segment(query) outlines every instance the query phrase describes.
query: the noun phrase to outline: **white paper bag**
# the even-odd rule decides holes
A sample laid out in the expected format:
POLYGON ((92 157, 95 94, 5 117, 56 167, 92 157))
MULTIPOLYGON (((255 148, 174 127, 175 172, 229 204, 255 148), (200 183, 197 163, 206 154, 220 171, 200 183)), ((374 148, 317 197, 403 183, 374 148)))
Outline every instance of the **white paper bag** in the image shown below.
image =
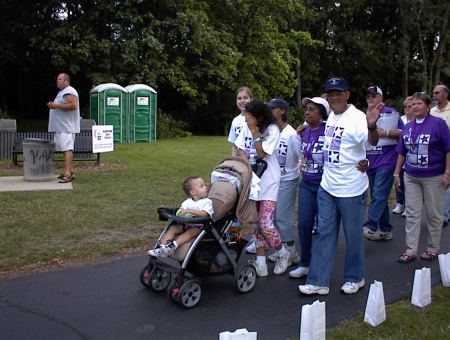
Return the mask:
POLYGON ((326 337, 326 325, 325 302, 316 301, 310 305, 303 305, 302 308, 301 313, 300 336, 300 340, 324 340, 326 337))
POLYGON ((382 282, 376 281, 371 284, 367 301, 365 312, 364 321, 374 327, 376 327, 386 320, 386 315, 385 302, 382 282))
POLYGON ((248 332, 248 330, 244 328, 242 329, 238 329, 233 332, 226 331, 224 332, 219 333, 219 340, 257 340, 257 332, 248 332))
POLYGON ((450 253, 446 253, 448 254, 438 254, 439 266, 441 274, 442 283, 444 287, 450 287, 450 253))
POLYGON ((431 275, 430 268, 424 268, 415 270, 415 273, 413 287, 411 303, 419 307, 424 307, 431 303, 431 275))

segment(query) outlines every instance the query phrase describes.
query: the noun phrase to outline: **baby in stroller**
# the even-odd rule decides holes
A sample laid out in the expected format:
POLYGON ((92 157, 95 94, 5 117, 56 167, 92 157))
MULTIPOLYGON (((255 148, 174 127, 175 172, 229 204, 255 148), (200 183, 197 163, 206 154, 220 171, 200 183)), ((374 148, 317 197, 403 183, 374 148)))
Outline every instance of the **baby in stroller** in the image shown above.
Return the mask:
MULTIPOLYGON (((183 183, 183 187, 184 191, 189 198, 182 202, 181 207, 176 214, 177 216, 186 217, 212 217, 214 212, 212 200, 208 198, 207 199, 208 189, 203 179, 196 176, 192 176, 185 179, 183 183)), ((175 253, 178 248, 200 234, 200 229, 202 225, 190 224, 173 224, 162 237, 160 245, 154 249, 149 250, 148 254, 155 257, 166 257, 175 253)))

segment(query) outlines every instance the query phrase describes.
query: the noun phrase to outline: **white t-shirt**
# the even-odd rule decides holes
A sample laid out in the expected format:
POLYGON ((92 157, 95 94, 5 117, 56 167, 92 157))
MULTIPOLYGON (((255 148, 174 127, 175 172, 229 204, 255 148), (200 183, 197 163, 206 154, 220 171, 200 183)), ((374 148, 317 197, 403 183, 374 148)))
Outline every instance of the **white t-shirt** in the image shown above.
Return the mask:
POLYGON ((366 150, 365 146, 368 138, 368 133, 366 117, 364 113, 350 104, 347 110, 340 114, 336 115, 332 111, 326 123, 323 155, 324 159, 324 170, 321 183, 322 188, 335 197, 353 197, 363 194, 368 187, 368 178, 366 174, 359 171, 356 167, 359 161, 366 158, 366 150))
MULTIPOLYGON (((262 135, 262 147, 266 155, 264 159, 267 163, 267 168, 261 178, 260 187, 260 191, 258 197, 258 201, 267 200, 277 202, 278 191, 281 173, 278 161, 276 156, 279 143, 280 133, 278 126, 274 124, 271 124, 262 135)), ((251 132, 248 128, 246 123, 237 138, 235 144, 239 149, 244 150, 249 158, 256 153, 251 132)))
POLYGON ((59 91, 54 101, 55 103, 60 104, 66 104, 65 95, 72 95, 77 97, 77 110, 50 109, 49 114, 49 121, 48 130, 49 132, 68 133, 80 133, 80 118, 79 97, 77 92, 72 86, 68 86, 63 89, 59 91))
POLYGON ((195 201, 191 198, 189 198, 184 201, 183 201, 181 205, 181 209, 187 210, 191 210, 206 211, 212 218, 213 212, 214 214, 212 200, 208 198, 203 198, 197 201, 195 201))
POLYGON ((302 157, 303 155, 301 151, 301 138, 296 131, 292 126, 288 124, 285 128, 281 131, 280 136, 277 158, 281 171, 281 181, 292 180, 298 178, 299 174, 298 162, 302 157))
POLYGON ((241 131, 243 126, 246 125, 245 115, 241 114, 240 114, 234 118, 231 125, 229 133, 228 140, 229 142, 234 144, 236 140, 237 137, 241 131))

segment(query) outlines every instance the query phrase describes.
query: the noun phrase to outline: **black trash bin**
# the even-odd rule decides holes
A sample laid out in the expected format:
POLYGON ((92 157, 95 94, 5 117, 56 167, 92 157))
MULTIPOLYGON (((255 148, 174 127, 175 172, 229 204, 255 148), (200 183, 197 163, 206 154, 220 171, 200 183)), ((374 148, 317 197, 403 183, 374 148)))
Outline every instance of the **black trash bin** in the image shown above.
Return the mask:
POLYGON ((23 163, 24 167, 24 181, 48 181, 53 179, 53 173, 54 169, 53 164, 53 155, 55 147, 55 143, 53 141, 33 138, 29 138, 22 141, 23 155, 24 159, 23 163))

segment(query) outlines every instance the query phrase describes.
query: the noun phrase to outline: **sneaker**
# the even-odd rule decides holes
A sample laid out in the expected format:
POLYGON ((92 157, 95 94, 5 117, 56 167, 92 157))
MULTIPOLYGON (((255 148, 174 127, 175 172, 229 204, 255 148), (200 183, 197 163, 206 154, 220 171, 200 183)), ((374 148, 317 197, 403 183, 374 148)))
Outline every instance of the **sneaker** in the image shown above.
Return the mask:
POLYGON ((256 254, 256 244, 255 240, 251 240, 249 245, 246 248, 246 252, 252 254, 256 254))
POLYGON ((403 204, 397 203, 395 207, 393 208, 392 213, 395 214, 401 214, 403 213, 405 209, 403 204))
POLYGON ((287 248, 290 254, 289 261, 289 266, 291 266, 293 264, 299 264, 300 262, 300 257, 296 249, 295 250, 295 246, 288 246, 288 248, 287 248))
POLYGON ((270 262, 276 262, 276 261, 278 257, 278 251, 273 252, 270 256, 269 254, 268 259, 270 262))
POLYGON ((262 263, 258 262, 255 260, 249 260, 249 263, 254 266, 255 269, 258 277, 264 277, 268 276, 268 268, 266 263, 262 263))
POLYGON ((312 295, 316 294, 321 295, 327 295, 329 292, 329 288, 327 287, 316 286, 308 284, 304 285, 300 285, 298 286, 299 290, 302 294, 308 295, 312 295))
POLYGON ((405 210, 402 215, 403 218, 407 217, 406 216, 406 210, 405 210))
POLYGON ((285 248, 284 247, 278 251, 278 256, 275 263, 274 274, 276 275, 280 275, 284 273, 287 269, 289 265, 290 252, 285 248))
POLYGON ((310 268, 306 267, 299 266, 298 268, 289 272, 289 276, 293 278, 300 278, 308 275, 309 269, 310 268))
POLYGON ((357 293, 360 288, 364 287, 365 283, 365 280, 363 279, 359 282, 347 282, 342 285, 341 289, 340 289, 342 293, 348 294, 352 294, 357 293))
POLYGON ((392 232, 381 232, 381 230, 378 234, 378 240, 392 240, 393 236, 392 237, 392 232))
POLYGON ((367 227, 363 227, 363 235, 365 239, 374 240, 376 240, 378 236, 377 235, 377 231, 373 231, 367 227))
POLYGON ((155 257, 167 257, 167 255, 166 253, 162 251, 161 247, 157 247, 157 248, 149 250, 148 253, 148 255, 155 257))
POLYGON ((169 256, 175 253, 178 247, 174 242, 176 241, 174 241, 167 244, 163 245, 162 244, 160 248, 162 252, 166 254, 166 256, 169 256))

